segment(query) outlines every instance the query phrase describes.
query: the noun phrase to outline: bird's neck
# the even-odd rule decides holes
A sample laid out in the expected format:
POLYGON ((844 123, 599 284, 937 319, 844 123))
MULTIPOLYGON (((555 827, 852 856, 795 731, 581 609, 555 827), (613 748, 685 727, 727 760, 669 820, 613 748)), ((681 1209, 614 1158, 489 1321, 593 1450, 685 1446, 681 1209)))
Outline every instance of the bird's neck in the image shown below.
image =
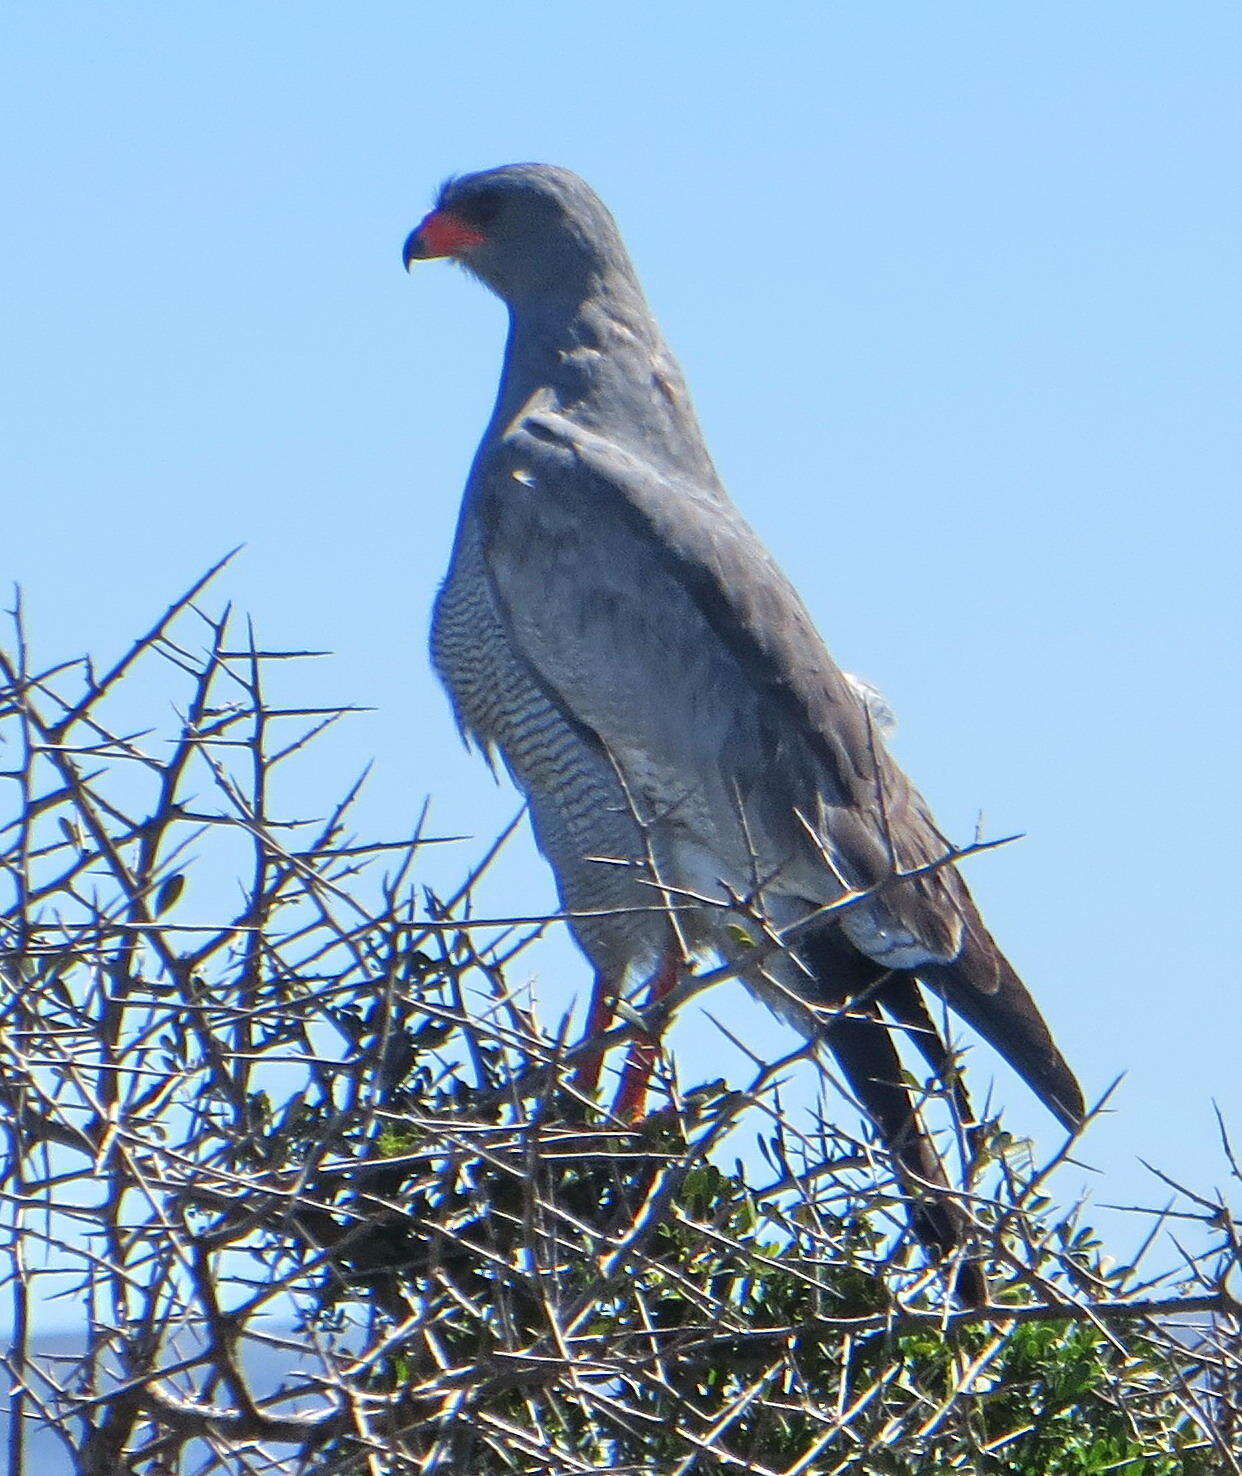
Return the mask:
POLYGON ((590 291, 542 294, 537 301, 511 306, 509 335, 492 428, 502 432, 525 407, 554 409, 587 429, 664 468, 684 473, 710 486, 718 484, 680 368, 666 346, 639 286, 630 274, 617 274, 612 280, 592 282, 590 291))

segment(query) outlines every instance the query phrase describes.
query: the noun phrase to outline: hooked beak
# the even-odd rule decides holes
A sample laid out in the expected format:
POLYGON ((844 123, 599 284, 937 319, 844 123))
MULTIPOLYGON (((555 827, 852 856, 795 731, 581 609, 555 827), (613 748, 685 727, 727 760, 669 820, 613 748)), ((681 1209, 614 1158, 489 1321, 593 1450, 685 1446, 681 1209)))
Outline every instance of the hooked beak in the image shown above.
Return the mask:
POLYGON ((402 259, 407 272, 414 261, 446 257, 456 257, 482 244, 485 239, 482 233, 449 211, 436 210, 429 213, 416 229, 407 237, 403 247, 402 259))

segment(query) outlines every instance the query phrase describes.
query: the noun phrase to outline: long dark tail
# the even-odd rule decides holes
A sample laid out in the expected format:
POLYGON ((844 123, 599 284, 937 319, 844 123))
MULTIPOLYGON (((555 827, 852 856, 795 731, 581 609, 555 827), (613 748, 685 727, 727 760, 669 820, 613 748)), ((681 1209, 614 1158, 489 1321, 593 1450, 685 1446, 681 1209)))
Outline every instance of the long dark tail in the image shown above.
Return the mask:
POLYGON ((950 963, 920 967, 918 976, 1000 1052, 1068 1131, 1080 1127, 1086 1114, 1084 1098, 1076 1077, 1056 1045, 1047 1026, 1027 988, 994 941, 964 887, 959 901, 966 926, 961 953, 950 963))
MULTIPOLYGON (((945 1168, 921 1122, 915 1102, 903 1078, 903 1068, 890 1028, 882 1021, 881 1008, 908 1029, 928 1063, 950 1083, 958 1111, 967 1124, 973 1115, 963 1086, 952 1072, 949 1054, 911 976, 890 972, 856 951, 836 930, 826 929, 803 940, 798 948, 815 981, 817 1001, 833 1008, 856 1001, 826 1029, 824 1037, 855 1096, 891 1152, 909 1195, 908 1219, 917 1238, 939 1260, 959 1253, 965 1236, 965 1215, 950 1195, 945 1168)), ((961 1260, 953 1289, 958 1298, 971 1306, 983 1306, 989 1297, 985 1275, 977 1261, 961 1260)))

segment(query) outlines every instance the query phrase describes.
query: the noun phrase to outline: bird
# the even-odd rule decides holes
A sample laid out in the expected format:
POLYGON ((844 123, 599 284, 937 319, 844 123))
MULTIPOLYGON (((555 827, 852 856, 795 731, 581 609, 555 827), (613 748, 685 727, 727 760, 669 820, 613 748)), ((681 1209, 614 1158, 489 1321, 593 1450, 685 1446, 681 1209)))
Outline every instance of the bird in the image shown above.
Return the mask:
MULTIPOLYGON (((936 1021, 937 1000, 961 1017, 1006 1059, 1067 1131, 1085 1119, 1084 1095, 1026 986, 990 934, 927 805, 886 748, 884 699, 837 666, 798 592, 724 489, 705 444, 681 370, 665 343, 612 214, 584 180, 563 167, 523 162, 450 178, 403 246, 403 264, 448 257, 490 288, 508 308, 508 332, 497 396, 468 475, 448 569, 434 603, 430 654, 465 740, 504 764, 526 799, 535 841, 552 869, 567 922, 596 975, 587 1036, 607 1027, 614 1001, 646 982, 655 1001, 707 956, 730 962, 743 982, 810 1040, 823 1043, 905 1182, 912 1230, 934 1258, 955 1258, 959 1298, 981 1304, 987 1283, 963 1252, 964 1220, 894 1039, 905 1035, 969 1110, 955 1059, 936 1021), (789 932, 789 947, 763 946, 789 932)), ((626 1110, 636 1109, 654 1046, 633 1049, 621 1086, 626 1110)), ((598 1057, 578 1079, 595 1085, 598 1057)))

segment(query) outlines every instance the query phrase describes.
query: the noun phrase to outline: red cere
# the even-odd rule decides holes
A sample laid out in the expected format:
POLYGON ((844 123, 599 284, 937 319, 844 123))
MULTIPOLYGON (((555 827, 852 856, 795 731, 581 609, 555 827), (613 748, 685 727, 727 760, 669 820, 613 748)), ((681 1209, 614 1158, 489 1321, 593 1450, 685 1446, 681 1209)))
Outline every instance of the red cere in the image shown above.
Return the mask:
POLYGON ((416 234, 421 247, 421 255, 426 258, 453 256, 484 243, 484 234, 447 210, 432 211, 423 221, 416 234))

